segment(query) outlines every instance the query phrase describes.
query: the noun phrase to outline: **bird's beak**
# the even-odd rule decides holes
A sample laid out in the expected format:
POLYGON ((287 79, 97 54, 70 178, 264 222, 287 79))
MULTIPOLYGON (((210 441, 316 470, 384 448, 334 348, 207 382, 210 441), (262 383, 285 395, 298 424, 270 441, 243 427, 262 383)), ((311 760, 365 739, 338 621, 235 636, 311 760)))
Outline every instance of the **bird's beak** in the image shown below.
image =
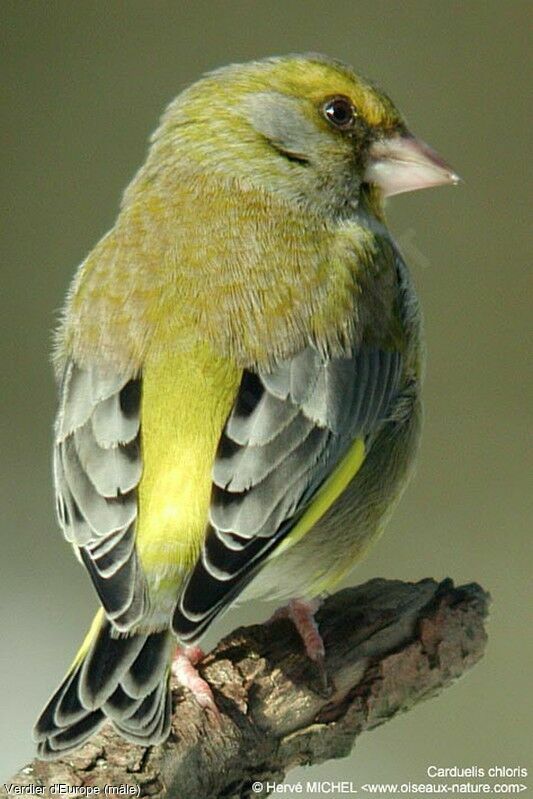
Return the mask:
POLYGON ((444 160, 424 142, 410 135, 394 136, 374 142, 369 149, 369 160, 364 175, 365 182, 376 185, 381 188, 384 197, 444 184, 457 184, 461 179, 444 160))

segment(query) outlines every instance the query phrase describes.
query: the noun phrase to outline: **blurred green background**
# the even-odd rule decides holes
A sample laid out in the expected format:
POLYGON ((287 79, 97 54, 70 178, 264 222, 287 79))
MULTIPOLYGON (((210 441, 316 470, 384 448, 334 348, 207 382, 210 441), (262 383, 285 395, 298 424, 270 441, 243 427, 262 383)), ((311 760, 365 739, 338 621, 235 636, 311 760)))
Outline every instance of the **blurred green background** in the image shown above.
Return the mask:
MULTIPOLYGON (((63 1, 5 0, 0 4, 3 113, 1 159, 4 247, 1 265, 2 383, 0 502, 2 654, 0 680, 0 778, 5 778, 32 755, 31 725, 69 663, 92 616, 95 602, 90 582, 59 534, 54 518, 50 468, 51 425, 55 410, 55 392, 49 360, 51 333, 74 269, 114 220, 121 192, 144 157, 147 139, 164 107, 177 92, 207 69, 230 62, 296 51, 321 51, 345 60, 380 83, 399 105, 414 130, 449 160, 465 180, 464 185, 394 198, 389 207, 390 222, 411 265, 425 310, 429 358, 425 395, 427 414, 418 472, 386 534, 351 580, 362 581, 376 575, 406 579, 452 576, 457 582, 477 580, 492 593, 494 601, 487 658, 444 695, 362 738, 350 758, 306 771, 312 778, 351 778, 357 784, 378 781, 423 781, 427 765, 526 765, 532 740, 529 671, 533 650, 527 611, 531 598, 531 533, 528 527, 526 474, 528 414, 527 342, 529 257, 526 253, 527 162, 526 83, 526 3, 357 0, 262 2, 63 1)), ((237 618, 254 619, 254 608, 245 608, 237 618)), ((227 616, 219 633, 238 621, 227 616)))

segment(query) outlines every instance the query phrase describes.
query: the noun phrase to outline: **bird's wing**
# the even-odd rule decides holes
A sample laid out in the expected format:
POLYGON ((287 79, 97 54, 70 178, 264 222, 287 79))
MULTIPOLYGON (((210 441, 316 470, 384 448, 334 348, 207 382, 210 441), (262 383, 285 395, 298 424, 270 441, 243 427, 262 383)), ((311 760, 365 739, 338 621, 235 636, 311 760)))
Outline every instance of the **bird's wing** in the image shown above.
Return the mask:
POLYGON ((194 640, 244 587, 275 547, 289 535, 300 537, 320 518, 360 467, 369 439, 386 416, 399 385, 403 357, 399 352, 364 346, 348 357, 327 358, 310 346, 268 373, 244 371, 239 391, 221 437, 214 465, 209 524, 202 553, 183 588, 173 617, 173 628, 182 640, 194 640))
POLYGON ((61 397, 54 444, 54 472, 58 518, 65 536, 72 545, 89 572, 108 618, 118 630, 127 631, 143 615, 145 599, 145 583, 135 550, 137 506, 137 490, 142 470, 140 447, 140 380, 94 367, 83 368, 71 361, 66 365, 61 386, 61 397))

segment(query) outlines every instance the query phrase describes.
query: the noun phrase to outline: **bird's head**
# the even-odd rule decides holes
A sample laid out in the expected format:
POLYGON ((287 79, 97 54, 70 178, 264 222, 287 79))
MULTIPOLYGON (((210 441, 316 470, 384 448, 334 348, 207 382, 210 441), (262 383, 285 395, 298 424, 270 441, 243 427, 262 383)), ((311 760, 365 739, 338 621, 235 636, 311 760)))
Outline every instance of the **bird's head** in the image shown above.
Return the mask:
POLYGON ((154 137, 151 161, 155 168, 178 165, 243 181, 280 194, 286 198, 337 214, 351 214, 365 199, 379 214, 382 200, 394 194, 437 185, 458 182, 458 177, 444 161, 425 144, 411 135, 400 113, 388 97, 345 65, 321 55, 281 57, 226 67, 210 73, 183 92, 168 108, 154 137))

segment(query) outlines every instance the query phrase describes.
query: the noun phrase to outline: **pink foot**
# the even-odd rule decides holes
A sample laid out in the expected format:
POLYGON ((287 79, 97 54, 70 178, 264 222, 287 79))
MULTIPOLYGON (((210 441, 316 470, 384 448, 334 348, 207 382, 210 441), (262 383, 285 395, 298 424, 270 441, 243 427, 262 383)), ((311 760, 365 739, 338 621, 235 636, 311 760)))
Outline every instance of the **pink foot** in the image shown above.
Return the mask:
POLYGON ((203 659, 205 655, 202 649, 196 645, 189 646, 178 646, 172 662, 172 672, 181 686, 185 687, 192 693, 197 702, 203 709, 211 712, 215 716, 217 720, 220 720, 220 713, 215 702, 212 691, 209 685, 199 674, 196 667, 203 659))
POLYGON ((312 602, 307 602, 302 600, 294 599, 289 602, 288 609, 288 615, 295 626, 304 644, 308 657, 320 666, 324 666, 325 651, 324 644, 317 625, 314 615, 318 610, 320 603, 316 600, 312 602))
POLYGON ((325 688, 329 687, 325 665, 325 647, 314 616, 321 604, 320 600, 307 601, 299 599, 291 599, 287 606, 278 609, 268 621, 270 623, 281 618, 287 618, 292 621, 305 647, 307 656, 317 664, 325 688))

